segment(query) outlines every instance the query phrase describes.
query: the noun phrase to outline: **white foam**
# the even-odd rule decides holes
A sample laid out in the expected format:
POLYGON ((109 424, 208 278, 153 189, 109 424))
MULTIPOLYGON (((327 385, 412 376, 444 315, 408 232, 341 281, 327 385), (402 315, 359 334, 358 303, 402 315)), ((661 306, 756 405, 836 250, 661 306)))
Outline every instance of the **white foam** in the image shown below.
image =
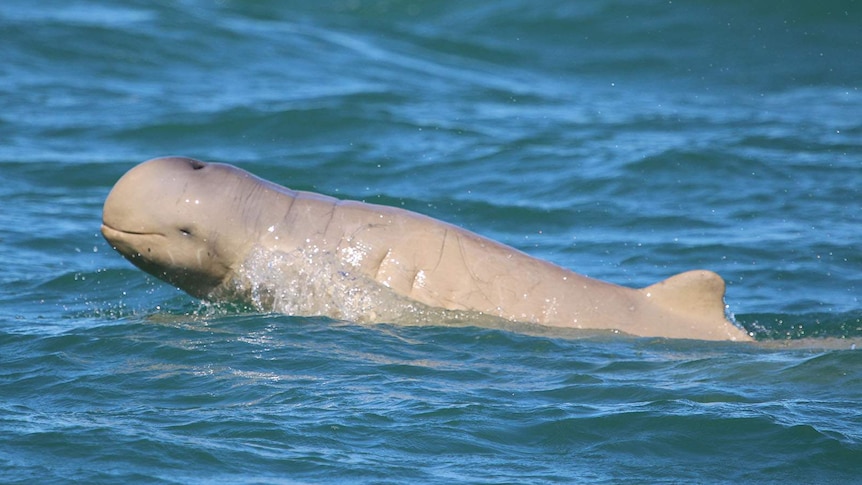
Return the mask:
MULTIPOLYGON (((322 250, 315 245, 289 252, 275 251, 258 246, 253 249, 245 261, 231 279, 212 293, 210 299, 240 301, 250 305, 258 311, 301 316, 323 316, 360 323, 441 324, 482 324, 489 327, 487 320, 496 318, 475 312, 453 311, 430 307, 398 294, 388 287, 360 273, 351 252, 322 250)), ((424 272, 416 275, 416 284, 424 285, 424 272)))

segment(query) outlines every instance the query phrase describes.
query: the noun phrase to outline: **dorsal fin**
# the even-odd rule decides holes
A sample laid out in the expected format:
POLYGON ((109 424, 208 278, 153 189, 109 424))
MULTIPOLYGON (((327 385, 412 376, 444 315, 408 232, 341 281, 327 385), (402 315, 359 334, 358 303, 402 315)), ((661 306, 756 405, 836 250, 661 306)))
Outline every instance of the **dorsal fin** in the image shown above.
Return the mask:
POLYGON ((718 274, 705 270, 695 270, 678 274, 641 290, 650 299, 663 307, 681 315, 688 315, 701 318, 719 318, 726 321, 724 297, 725 289, 725 282, 718 274))
MULTIPOLYGON (((673 324, 674 334, 664 333, 666 335, 684 338, 719 340, 752 341, 752 339, 745 330, 737 327, 727 319, 724 300, 725 282, 720 276, 713 272, 705 270, 695 270, 675 275, 665 280, 640 290, 660 311, 670 315, 675 315, 681 320, 673 324)), ((667 326, 663 332, 669 332, 667 326)))

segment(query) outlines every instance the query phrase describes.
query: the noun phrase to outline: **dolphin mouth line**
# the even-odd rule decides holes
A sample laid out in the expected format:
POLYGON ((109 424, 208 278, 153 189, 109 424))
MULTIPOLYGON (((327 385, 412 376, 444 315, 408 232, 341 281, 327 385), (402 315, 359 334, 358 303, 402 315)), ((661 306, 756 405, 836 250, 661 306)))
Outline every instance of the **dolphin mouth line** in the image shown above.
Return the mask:
POLYGON ((126 235, 147 236, 155 236, 153 235, 161 236, 165 237, 165 234, 158 232, 153 232, 133 231, 117 228, 103 222, 101 226, 102 232, 106 231, 105 230, 126 235))

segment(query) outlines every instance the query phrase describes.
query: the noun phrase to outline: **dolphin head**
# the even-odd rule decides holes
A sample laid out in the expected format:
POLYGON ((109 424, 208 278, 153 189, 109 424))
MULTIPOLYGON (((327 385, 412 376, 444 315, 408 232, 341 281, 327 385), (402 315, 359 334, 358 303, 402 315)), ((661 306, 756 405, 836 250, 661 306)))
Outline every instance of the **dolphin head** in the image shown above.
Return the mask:
POLYGON ((260 190, 260 180, 236 167, 220 164, 210 164, 184 157, 164 157, 146 161, 133 168, 118 180, 105 201, 101 231, 108 242, 127 259, 143 270, 175 285, 196 297, 204 298, 224 281, 242 260, 253 242, 249 220, 255 220, 254 205, 244 204, 260 190))

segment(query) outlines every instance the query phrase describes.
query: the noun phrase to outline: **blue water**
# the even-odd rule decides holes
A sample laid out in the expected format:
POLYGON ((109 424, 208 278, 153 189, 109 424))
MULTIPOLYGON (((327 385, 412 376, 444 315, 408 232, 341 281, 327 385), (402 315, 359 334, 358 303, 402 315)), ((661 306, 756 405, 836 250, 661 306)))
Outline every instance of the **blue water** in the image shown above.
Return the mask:
POLYGON ((858 483, 862 467, 862 306, 860 302, 862 187, 862 6, 857 1, 785 2, 483 1, 179 2, 9 2, 0 9, 0 483, 858 483), (205 305, 133 268, 103 241, 98 231, 102 204, 113 183, 137 162, 171 153, 233 164, 292 188, 402 207, 448 221, 592 277, 640 287, 692 268, 709 268, 727 279, 729 311, 759 342, 751 345, 575 334, 538 328, 402 327, 250 313, 241 307, 205 305))

